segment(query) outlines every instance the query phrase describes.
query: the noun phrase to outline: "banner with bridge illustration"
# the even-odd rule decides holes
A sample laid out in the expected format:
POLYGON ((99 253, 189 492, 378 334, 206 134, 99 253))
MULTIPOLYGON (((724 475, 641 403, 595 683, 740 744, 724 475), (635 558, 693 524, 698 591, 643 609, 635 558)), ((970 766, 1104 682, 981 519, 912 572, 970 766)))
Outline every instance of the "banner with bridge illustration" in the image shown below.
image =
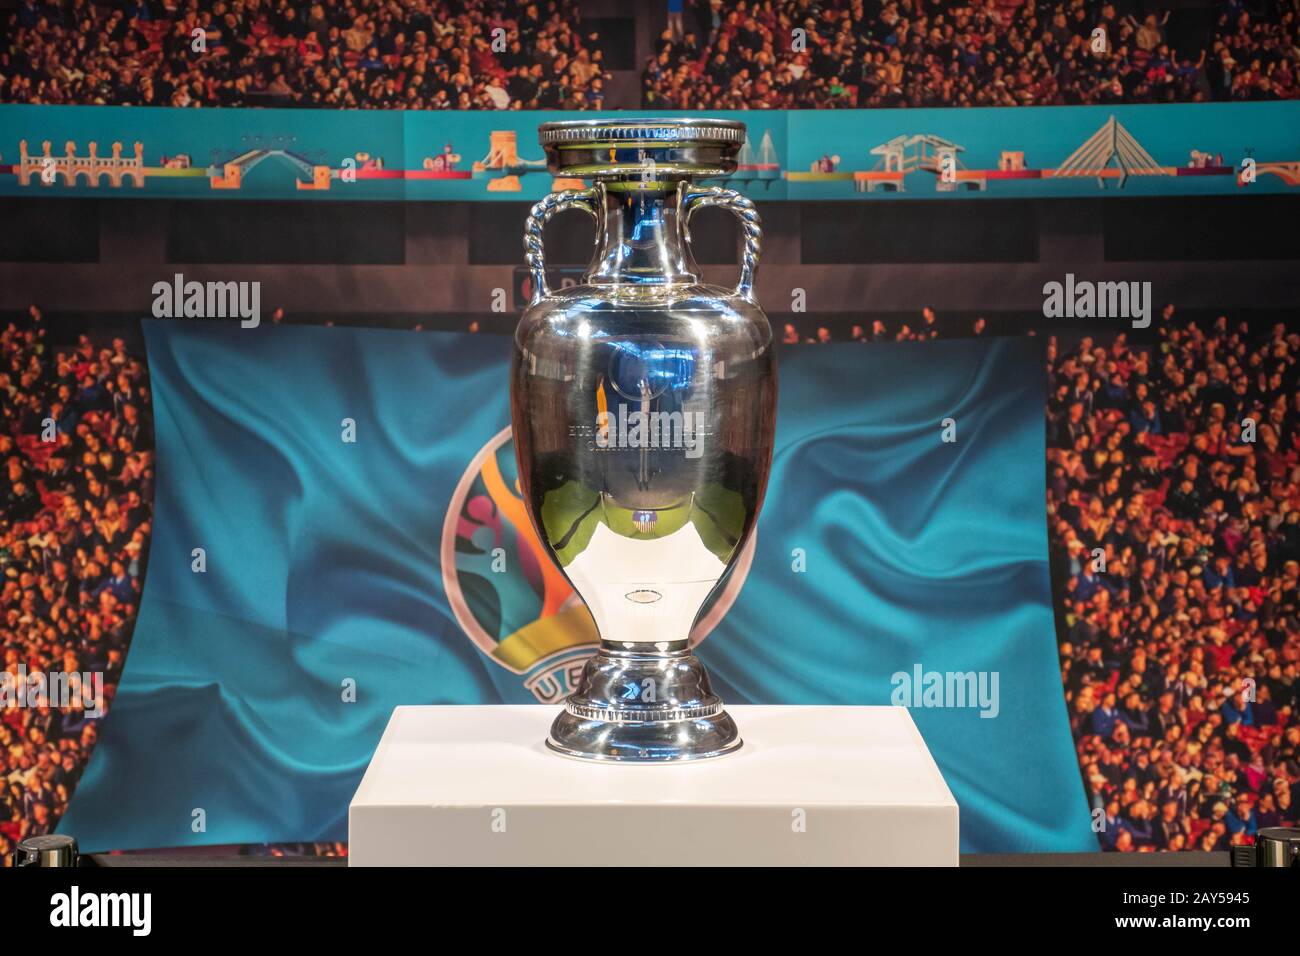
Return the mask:
MULTIPOLYGON (((746 121, 751 135, 730 184, 759 200, 822 200, 969 197, 1007 198, 1234 194, 1244 190, 1272 193, 1300 190, 1300 101, 1260 103, 817 111, 716 111, 716 115, 746 121)), ((548 174, 535 136, 538 124, 566 114, 517 111, 331 111, 288 109, 198 109, 0 105, 0 196, 44 195, 197 198, 421 200, 533 200, 576 181, 556 181, 548 174)))

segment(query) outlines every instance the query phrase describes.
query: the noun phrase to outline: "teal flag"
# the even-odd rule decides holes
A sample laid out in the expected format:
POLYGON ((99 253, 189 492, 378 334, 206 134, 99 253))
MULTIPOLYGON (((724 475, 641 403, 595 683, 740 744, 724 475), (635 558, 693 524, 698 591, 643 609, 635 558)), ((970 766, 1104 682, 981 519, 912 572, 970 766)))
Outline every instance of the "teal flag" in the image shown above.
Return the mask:
MULTIPOLYGON (((519 501, 508 427, 507 338, 435 333, 146 321, 158 456, 155 519, 143 602, 123 678, 89 767, 62 825, 87 851, 205 844, 346 839, 346 809, 393 707, 402 703, 557 703, 569 691, 595 636, 585 608, 542 554, 519 501)), ((726 701, 737 703, 908 705, 961 808, 962 850, 990 852, 1096 849, 1062 698, 1050 602, 1044 505, 1044 383, 1041 352, 1033 340, 1002 340, 803 347, 783 351, 775 467, 755 542, 696 628, 700 651, 726 701)))

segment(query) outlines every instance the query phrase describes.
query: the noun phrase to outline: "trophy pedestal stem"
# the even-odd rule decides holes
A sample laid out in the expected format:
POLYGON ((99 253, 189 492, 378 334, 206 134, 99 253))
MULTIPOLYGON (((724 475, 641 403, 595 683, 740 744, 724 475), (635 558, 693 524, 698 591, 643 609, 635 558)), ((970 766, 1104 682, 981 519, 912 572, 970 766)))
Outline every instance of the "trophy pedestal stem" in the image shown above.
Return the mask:
POLYGON ((604 641, 596 655, 587 663, 576 692, 567 699, 564 710, 553 723, 545 745, 562 755, 589 760, 640 763, 680 762, 720 756, 737 750, 742 743, 735 721, 727 714, 720 698, 712 692, 703 663, 690 650, 687 641, 651 644, 621 644, 604 641))

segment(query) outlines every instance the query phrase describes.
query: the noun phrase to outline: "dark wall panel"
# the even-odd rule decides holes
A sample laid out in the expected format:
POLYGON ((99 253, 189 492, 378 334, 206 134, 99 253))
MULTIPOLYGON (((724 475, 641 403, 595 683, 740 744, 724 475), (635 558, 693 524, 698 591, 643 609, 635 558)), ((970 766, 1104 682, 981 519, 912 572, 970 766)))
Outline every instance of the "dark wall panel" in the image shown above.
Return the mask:
POLYGON ((94 199, 51 199, 41 198, 0 198, 0 261, 27 263, 93 263, 99 261, 100 205, 94 199))
POLYGON ((1038 219, 1032 202, 977 200, 891 200, 874 202, 808 203, 802 206, 802 261, 807 264, 1036 262, 1038 258, 1038 219))
POLYGON ((1107 261, 1243 261, 1300 259, 1300 196, 1244 195, 1237 197, 1206 197, 1167 199, 1114 199, 1103 203, 1104 254, 1107 261))
POLYGON ((401 203, 331 202, 235 202, 170 203, 167 226, 166 251, 167 263, 258 264, 303 264, 402 265, 405 260, 405 214, 401 203))

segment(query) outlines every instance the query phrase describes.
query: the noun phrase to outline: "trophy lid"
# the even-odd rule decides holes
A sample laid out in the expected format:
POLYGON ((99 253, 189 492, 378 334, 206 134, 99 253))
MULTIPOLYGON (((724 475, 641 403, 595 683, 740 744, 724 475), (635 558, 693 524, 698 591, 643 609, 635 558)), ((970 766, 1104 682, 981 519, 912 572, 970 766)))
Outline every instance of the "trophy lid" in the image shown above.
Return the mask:
POLYGON ((539 125, 539 142, 544 148, 550 170, 558 175, 602 179, 632 178, 662 180, 727 176, 736 169, 736 157, 746 140, 746 125, 740 121, 706 118, 647 118, 576 120, 549 122, 539 125))
POLYGON ((1270 827, 1258 829, 1254 845, 1232 846, 1232 862, 1234 866, 1247 866, 1293 868, 1300 868, 1300 827, 1270 827))
POLYGON ((29 836, 20 841, 13 852, 12 862, 15 867, 76 867, 79 863, 79 855, 78 846, 74 838, 63 834, 29 836))

